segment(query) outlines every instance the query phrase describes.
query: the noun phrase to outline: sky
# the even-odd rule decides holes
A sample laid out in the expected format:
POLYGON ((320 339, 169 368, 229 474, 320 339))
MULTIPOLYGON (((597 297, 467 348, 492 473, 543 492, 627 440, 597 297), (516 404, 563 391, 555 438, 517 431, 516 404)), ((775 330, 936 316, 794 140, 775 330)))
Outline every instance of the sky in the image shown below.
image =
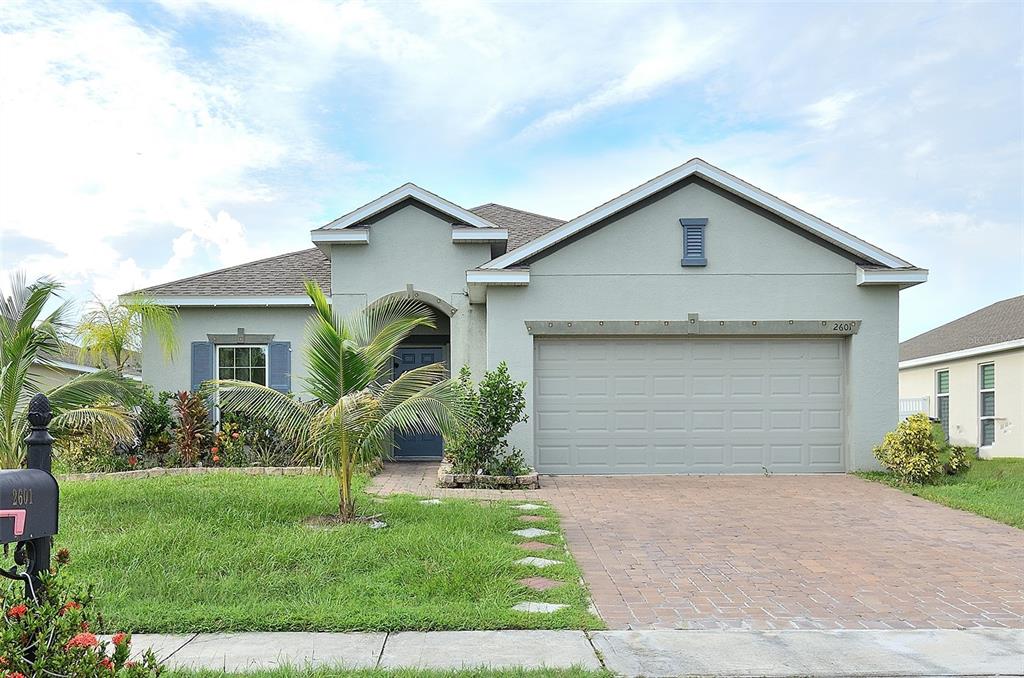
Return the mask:
POLYGON ((1024 291, 1024 3, 817 3, 813 4, 523 3, 201 0, 101 3, 4 0, 0 5, 0 270, 57 277, 79 303, 311 245, 308 231, 410 180, 467 208, 492 201, 568 220, 696 155, 931 272, 929 282, 901 292, 901 339, 907 338, 993 302, 1024 291))

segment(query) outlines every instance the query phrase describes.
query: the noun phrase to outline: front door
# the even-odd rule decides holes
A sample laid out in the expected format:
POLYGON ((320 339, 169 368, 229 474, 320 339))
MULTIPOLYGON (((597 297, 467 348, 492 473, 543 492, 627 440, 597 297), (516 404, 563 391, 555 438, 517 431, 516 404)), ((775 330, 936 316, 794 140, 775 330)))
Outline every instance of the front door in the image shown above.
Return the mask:
MULTIPOLYGON (((442 457, 443 445, 441 437, 435 434, 425 433, 413 433, 409 434, 395 434, 395 459, 438 459, 442 457)), ((397 378, 405 372, 423 366, 444 361, 444 352, 443 347, 400 347, 396 352, 396 358, 394 364, 394 377, 397 378)))

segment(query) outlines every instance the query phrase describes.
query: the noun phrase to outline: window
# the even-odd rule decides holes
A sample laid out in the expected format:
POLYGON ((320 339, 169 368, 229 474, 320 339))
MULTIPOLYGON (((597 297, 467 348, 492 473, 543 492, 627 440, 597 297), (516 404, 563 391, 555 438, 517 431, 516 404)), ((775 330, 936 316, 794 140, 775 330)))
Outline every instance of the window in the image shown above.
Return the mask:
POLYGON ((708 221, 706 218, 696 219, 679 219, 683 229, 682 259, 681 266, 703 266, 707 265, 706 252, 706 243, 705 232, 708 221))
POLYGON ((983 447, 991 446, 994 442, 995 434, 995 367, 993 363, 979 365, 979 398, 980 426, 979 445, 983 447))
POLYGON ((937 410, 936 415, 940 422, 942 428, 947 439, 949 435, 949 370, 941 370, 936 373, 936 406, 937 410))
POLYGON ((253 382, 262 385, 267 385, 267 358, 265 346, 249 346, 223 345, 218 347, 217 356, 217 375, 219 379, 232 379, 253 382))

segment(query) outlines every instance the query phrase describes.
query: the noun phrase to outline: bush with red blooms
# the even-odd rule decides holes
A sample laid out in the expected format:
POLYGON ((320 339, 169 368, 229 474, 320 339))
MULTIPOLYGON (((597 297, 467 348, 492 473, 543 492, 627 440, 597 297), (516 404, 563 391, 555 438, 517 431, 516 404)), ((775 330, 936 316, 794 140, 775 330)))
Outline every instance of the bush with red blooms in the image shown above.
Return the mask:
POLYGON ((9 590, 0 590, 0 604, 3 614, 0 624, 0 678, 151 678, 160 675, 163 670, 151 652, 132 658, 130 634, 116 633, 109 642, 94 635, 102 631, 103 621, 96 607, 91 589, 79 592, 70 590, 61 571, 70 559, 65 548, 57 553, 55 568, 42 577, 46 585, 38 602, 26 599, 22 585, 13 582, 9 590))

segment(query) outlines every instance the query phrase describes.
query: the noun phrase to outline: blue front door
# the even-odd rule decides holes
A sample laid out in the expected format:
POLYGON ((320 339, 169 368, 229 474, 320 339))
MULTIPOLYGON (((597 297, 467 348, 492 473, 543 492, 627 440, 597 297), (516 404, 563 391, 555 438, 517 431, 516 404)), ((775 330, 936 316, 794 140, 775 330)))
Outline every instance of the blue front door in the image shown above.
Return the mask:
MULTIPOLYGON (((395 434, 395 459, 406 459, 417 458, 438 459, 442 457, 443 445, 441 437, 435 434, 423 433, 395 434)), ((396 357, 394 365, 394 377, 398 378, 403 373, 418 367, 444 361, 444 352, 443 347, 400 347, 396 352, 396 357)))

